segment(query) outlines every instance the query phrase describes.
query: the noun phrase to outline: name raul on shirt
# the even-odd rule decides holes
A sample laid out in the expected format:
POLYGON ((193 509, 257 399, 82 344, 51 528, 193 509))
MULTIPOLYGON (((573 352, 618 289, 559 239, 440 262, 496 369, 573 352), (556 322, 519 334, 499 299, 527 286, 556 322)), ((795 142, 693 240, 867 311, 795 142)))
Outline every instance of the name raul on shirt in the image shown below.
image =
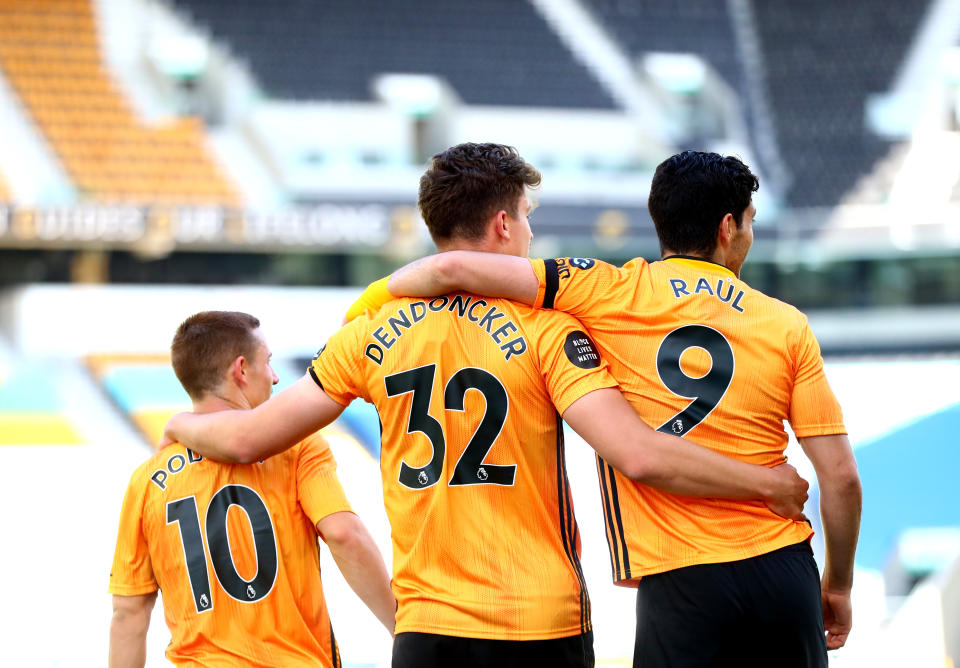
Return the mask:
POLYGON ((738 312, 743 313, 744 309, 740 304, 745 294, 744 290, 739 288, 722 277, 718 277, 714 285, 704 277, 700 277, 693 288, 688 287, 688 280, 677 278, 668 278, 669 282, 676 299, 687 296, 703 294, 711 296, 725 303, 738 312))

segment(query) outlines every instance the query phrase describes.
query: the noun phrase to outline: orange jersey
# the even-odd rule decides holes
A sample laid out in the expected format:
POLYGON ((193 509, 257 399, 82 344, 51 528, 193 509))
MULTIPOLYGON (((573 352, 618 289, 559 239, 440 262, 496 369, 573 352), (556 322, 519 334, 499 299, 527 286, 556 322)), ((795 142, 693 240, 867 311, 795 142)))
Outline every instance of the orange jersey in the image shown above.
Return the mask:
POLYGON ((401 299, 387 303, 374 316, 360 316, 334 335, 314 361, 310 372, 331 398, 344 405, 359 396, 377 407, 382 428, 381 467, 385 505, 392 529, 394 578, 393 587, 398 603, 396 631, 508 640, 549 639, 574 635, 590 630, 589 602, 579 562, 580 542, 565 470, 562 424, 558 414, 589 391, 616 385, 577 322, 565 314, 538 311, 507 301, 456 294, 425 300, 401 299))
POLYGON ((339 658, 321 586, 316 522, 334 512, 351 510, 336 475, 336 463, 324 438, 316 434, 289 450, 254 465, 228 465, 207 460, 178 444, 166 447, 134 471, 125 496, 109 589, 113 595, 139 595, 161 590, 165 617, 173 637, 165 655, 177 666, 340 666, 339 658))
MULTIPOLYGON (((721 265, 697 259, 673 258, 651 264, 637 258, 620 268, 582 257, 531 261, 541 284, 536 305, 566 311, 580 318, 592 336, 624 393, 645 422, 662 431, 681 436, 748 463, 771 466, 783 463, 788 437, 782 421, 788 420, 798 437, 845 433, 840 408, 826 380, 820 350, 804 315, 795 308, 750 288, 721 265)), ((659 491, 629 480, 597 458, 614 579, 621 584, 634 584, 641 576, 696 564, 741 560, 806 540, 812 533, 808 524, 780 518, 759 501, 687 498, 659 491)))

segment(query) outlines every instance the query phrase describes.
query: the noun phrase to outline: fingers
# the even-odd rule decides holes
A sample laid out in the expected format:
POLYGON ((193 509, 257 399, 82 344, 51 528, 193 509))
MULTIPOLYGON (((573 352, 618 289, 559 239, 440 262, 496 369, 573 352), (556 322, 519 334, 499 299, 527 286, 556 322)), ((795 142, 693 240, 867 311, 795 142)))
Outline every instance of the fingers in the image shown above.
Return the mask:
POLYGON ((844 646, 850 631, 846 631, 839 633, 832 631, 827 631, 826 638, 827 650, 834 650, 844 646))

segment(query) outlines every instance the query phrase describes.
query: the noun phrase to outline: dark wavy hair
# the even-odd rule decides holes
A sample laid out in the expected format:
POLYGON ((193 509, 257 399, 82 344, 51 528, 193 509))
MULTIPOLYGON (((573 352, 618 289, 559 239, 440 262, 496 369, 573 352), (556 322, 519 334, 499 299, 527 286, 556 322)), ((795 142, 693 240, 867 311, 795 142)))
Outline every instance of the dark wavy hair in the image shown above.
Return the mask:
POLYGON ((662 249, 682 254, 711 255, 715 249, 720 222, 727 213, 732 214, 739 229, 742 223, 742 215, 751 202, 752 194, 759 189, 759 180, 739 158, 707 152, 685 151, 672 156, 660 164, 655 171, 648 200, 648 206, 662 249))

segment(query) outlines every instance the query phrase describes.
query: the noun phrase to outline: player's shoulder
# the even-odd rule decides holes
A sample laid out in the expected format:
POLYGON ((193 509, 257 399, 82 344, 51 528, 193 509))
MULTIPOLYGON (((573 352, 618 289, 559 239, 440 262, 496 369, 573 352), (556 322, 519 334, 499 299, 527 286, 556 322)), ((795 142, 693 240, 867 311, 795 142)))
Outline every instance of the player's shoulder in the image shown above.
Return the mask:
POLYGON ((750 296, 752 300, 761 304, 768 313, 794 326, 805 326, 807 322, 807 316, 799 309, 795 306, 789 303, 769 295, 744 283, 744 290, 750 296))
POLYGON ((300 441, 287 451, 292 457, 297 458, 304 453, 330 450, 330 445, 328 441, 321 431, 317 431, 300 441))
POLYGON ((557 257, 541 260, 545 266, 556 272, 560 279, 576 276, 584 276, 602 274, 616 274, 627 275, 644 271, 648 265, 647 261, 642 258, 635 258, 620 266, 599 259, 587 257, 557 257))
POLYGON ((173 443, 162 448, 143 461, 140 465, 135 468, 130 477, 128 487, 132 489, 139 489, 155 487, 161 490, 165 488, 165 482, 171 475, 186 469, 190 465, 202 461, 202 457, 191 451, 180 443, 173 443))

